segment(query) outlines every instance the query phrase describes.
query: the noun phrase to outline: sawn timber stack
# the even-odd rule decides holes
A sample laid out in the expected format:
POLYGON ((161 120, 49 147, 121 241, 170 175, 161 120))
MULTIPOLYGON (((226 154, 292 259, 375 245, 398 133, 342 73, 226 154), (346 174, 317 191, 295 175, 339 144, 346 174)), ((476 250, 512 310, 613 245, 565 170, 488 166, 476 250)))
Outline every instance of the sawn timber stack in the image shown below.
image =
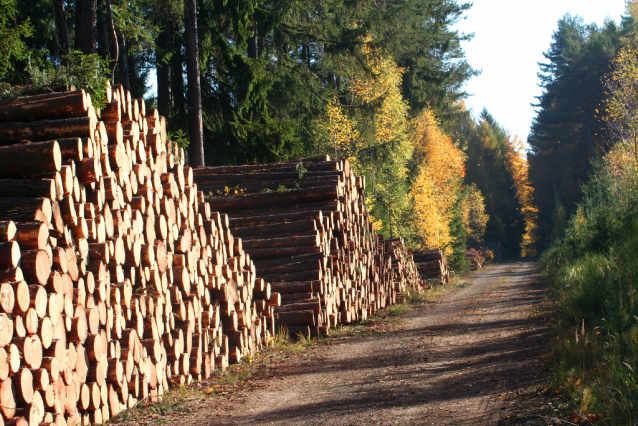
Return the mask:
POLYGON ((441 249, 429 249, 431 250, 417 251, 413 252, 413 258, 419 273, 421 279, 426 281, 430 280, 436 283, 436 284, 445 285, 449 283, 450 273, 449 271, 446 257, 441 249))
POLYGON ((0 412, 7 423, 19 425, 101 423, 143 399, 161 396, 171 382, 183 383, 209 376, 214 368, 222 368, 261 348, 275 333, 274 310, 280 299, 271 297, 266 282, 256 278, 254 264, 231 234, 226 214, 213 213, 193 181, 192 169, 184 165, 184 153, 166 140, 165 121, 155 110, 146 112, 143 101, 134 99, 118 85, 108 91, 108 107, 96 112, 88 95, 81 90, 0 101, 0 412))
POLYGON ((181 384, 209 376, 213 370, 241 360, 273 340, 277 318, 291 333, 318 334, 335 325, 361 319, 396 300, 397 291, 416 280, 411 256, 399 240, 385 240, 374 232, 363 201, 364 179, 353 175, 346 161, 331 161, 326 157, 288 163, 199 169, 195 172, 184 164, 184 152, 167 140, 165 119, 116 85, 107 91, 108 106, 97 112, 83 90, 0 100, 0 420, 17 425, 101 423, 141 400, 160 397, 172 383, 181 384), (203 191, 217 195, 206 200, 203 191))
POLYGON ((209 167, 194 169, 194 181, 204 193, 213 210, 228 214, 232 234, 241 239, 242 246, 254 261, 258 276, 271 283, 270 290, 281 295, 282 306, 275 309, 279 324, 284 325, 293 334, 300 333, 314 335, 328 332, 329 328, 363 319, 395 301, 398 291, 408 285, 417 286, 418 278, 411 256, 403 247, 403 242, 397 239, 387 240, 375 233, 364 200, 365 178, 354 175, 347 160, 332 161, 327 155, 294 162, 270 164, 221 167, 209 167))

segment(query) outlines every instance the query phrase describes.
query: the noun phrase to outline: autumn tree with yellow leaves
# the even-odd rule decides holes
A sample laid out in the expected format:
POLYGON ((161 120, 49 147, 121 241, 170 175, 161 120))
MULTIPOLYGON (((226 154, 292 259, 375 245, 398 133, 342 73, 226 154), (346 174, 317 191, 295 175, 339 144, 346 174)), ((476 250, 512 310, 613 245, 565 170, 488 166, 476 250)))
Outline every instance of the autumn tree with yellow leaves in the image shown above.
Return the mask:
POLYGON ((338 158, 348 158, 356 173, 366 176, 367 188, 367 202, 377 228, 389 236, 404 236, 408 233, 409 223, 407 219, 410 205, 406 193, 408 177, 408 163, 412 156, 413 149, 408 136, 409 131, 408 106, 402 97, 401 88, 403 71, 392 59, 382 55, 366 44, 362 45, 365 61, 365 67, 370 72, 357 74, 351 77, 345 85, 347 92, 341 98, 346 99, 348 103, 342 103, 336 98, 328 105, 325 117, 317 123, 317 137, 324 151, 332 153, 338 158))
POLYGON ((325 117, 317 122, 317 138, 324 152, 328 152, 339 158, 348 158, 357 173, 365 175, 367 179, 367 201, 376 229, 389 236, 402 236, 409 240, 416 249, 444 248, 450 254, 457 242, 468 239, 477 243, 481 240, 487 221, 483 197, 477 187, 464 185, 465 153, 442 130, 431 109, 426 109, 415 118, 410 118, 411 110, 401 94, 403 71, 391 58, 380 54, 367 44, 363 44, 362 51, 367 72, 354 75, 343 86, 348 90, 328 104, 325 117), (456 214, 461 218, 462 233, 452 231, 452 221, 456 214))
POLYGON ((453 210, 459 199, 463 182, 465 164, 465 156, 461 149, 454 145, 451 138, 441 131, 436 120, 431 111, 427 110, 414 121, 410 139, 414 147, 414 160, 416 167, 416 177, 411 189, 411 195, 414 204, 415 240, 420 248, 447 248, 449 254, 454 238, 449 230, 453 215, 453 210))

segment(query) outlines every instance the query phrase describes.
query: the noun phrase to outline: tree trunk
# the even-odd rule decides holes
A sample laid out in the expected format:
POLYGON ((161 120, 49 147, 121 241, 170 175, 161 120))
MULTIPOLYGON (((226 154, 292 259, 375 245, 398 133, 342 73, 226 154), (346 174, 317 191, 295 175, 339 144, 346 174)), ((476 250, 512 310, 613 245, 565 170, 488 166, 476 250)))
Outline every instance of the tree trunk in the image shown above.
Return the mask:
MULTIPOLYGON (((57 43, 59 51, 61 57, 67 54, 70 46, 68 28, 66 18, 67 18, 66 13, 64 9, 64 0, 53 0, 54 10, 54 16, 56 28, 57 43)), ((64 59, 63 62, 67 62, 64 59)))
MULTIPOLYGON (((157 102, 159 115, 169 116, 170 108, 171 104, 170 67, 168 63, 158 61, 156 69, 157 77, 158 95, 157 102)), ((171 47, 171 28, 170 24, 166 24, 156 41, 157 47, 166 53, 171 47)))
POLYGON ((129 71, 128 66, 126 47, 126 42, 125 38, 120 31, 117 35, 119 50, 119 56, 118 60, 119 70, 123 87, 125 91, 130 91, 129 71))
POLYGON ((181 128, 186 120, 185 111, 186 113, 185 98, 185 88, 183 74, 183 70, 184 60, 182 54, 181 48, 183 41, 179 28, 175 23, 171 23, 171 32, 170 32, 174 49, 170 64, 171 89, 174 112, 172 117, 177 123, 176 127, 181 128))
POLYGON ((108 21, 106 1, 105 0, 101 0, 102 6, 99 8, 97 16, 97 39, 98 43, 97 52, 101 57, 103 59, 110 59, 110 55, 108 33, 108 21))
POLYGON ((139 98, 143 97, 143 93, 140 93, 139 86, 138 82, 139 78, 136 61, 135 57, 131 53, 127 57, 128 64, 129 80, 129 85, 132 84, 131 95, 134 98, 139 98))
POLYGON ((255 23, 253 31, 253 35, 252 37, 248 39, 247 53, 249 58, 252 59, 258 59, 259 55, 258 41, 257 32, 257 26, 255 23))
POLYGON ((98 0, 78 0, 76 3, 76 17, 75 40, 75 48, 86 54, 96 53, 97 1, 98 0))
POLYGON ((196 0, 185 0, 185 17, 186 31, 185 29, 187 64, 188 90, 188 108, 189 138, 190 142, 189 149, 189 161, 191 166, 196 167, 204 166, 203 134, 202 111, 200 77, 197 20, 197 9, 196 0))

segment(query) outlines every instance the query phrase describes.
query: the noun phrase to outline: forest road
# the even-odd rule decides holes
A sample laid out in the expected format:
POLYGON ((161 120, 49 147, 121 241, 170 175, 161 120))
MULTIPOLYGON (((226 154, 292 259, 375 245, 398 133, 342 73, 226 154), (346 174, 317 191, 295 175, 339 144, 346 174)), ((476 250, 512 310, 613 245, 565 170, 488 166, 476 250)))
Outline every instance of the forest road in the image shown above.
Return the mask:
POLYGON ((541 313, 544 307, 545 289, 535 261, 516 261, 491 266, 468 276, 465 284, 436 297, 433 302, 418 306, 402 315, 402 322, 390 330, 372 335, 332 339, 330 344, 318 344, 300 362, 282 363, 266 370, 251 388, 239 390, 227 398, 214 398, 180 421, 181 426, 237 425, 444 425, 552 424, 550 404, 542 410, 545 415, 533 414, 525 406, 546 404, 535 400, 543 380, 543 364, 541 358, 546 349, 548 333, 541 313))

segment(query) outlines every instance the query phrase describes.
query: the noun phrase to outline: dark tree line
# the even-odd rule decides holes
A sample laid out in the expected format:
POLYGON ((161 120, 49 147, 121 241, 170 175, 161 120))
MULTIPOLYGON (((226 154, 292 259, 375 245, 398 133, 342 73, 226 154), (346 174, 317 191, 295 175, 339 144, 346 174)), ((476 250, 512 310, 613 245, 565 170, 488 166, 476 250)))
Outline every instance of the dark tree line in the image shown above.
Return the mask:
POLYGON ((624 16, 620 24, 610 21, 601 26, 594 24, 585 24, 582 18, 567 15, 558 22, 558 29, 554 32, 552 45, 545 54, 546 62, 541 64, 539 75, 543 92, 536 105, 537 115, 532 125, 528 141, 531 148, 529 155, 530 175, 539 209, 540 236, 544 245, 561 235, 567 219, 583 196, 582 189, 593 169, 594 162, 600 159, 610 147, 610 139, 602 119, 605 113, 603 105, 606 95, 603 79, 611 70, 611 62, 620 48, 628 43, 635 26, 633 18, 624 16))
POLYGON ((324 114, 327 103, 336 96, 346 105, 349 79, 361 73, 371 73, 361 56, 363 44, 392 57, 405 71, 402 90, 415 115, 428 105, 444 120, 458 114, 457 101, 465 95, 461 85, 475 73, 465 61, 459 43, 467 37, 450 28, 470 6, 453 0, 350 1, 346 0, 284 0, 267 2, 250 0, 183 0, 16 0, 7 4, 0 28, 16 37, 17 47, 5 49, 10 68, 0 78, 5 84, 31 84, 33 67, 46 70, 68 65, 69 54, 98 55, 104 62, 104 76, 111 76, 137 97, 148 96, 151 86, 157 89, 156 106, 169 120, 171 133, 183 131, 190 143, 189 162, 198 164, 230 164, 284 160, 313 152, 313 123, 324 114), (27 22, 31 32, 19 27, 20 22, 27 22))

